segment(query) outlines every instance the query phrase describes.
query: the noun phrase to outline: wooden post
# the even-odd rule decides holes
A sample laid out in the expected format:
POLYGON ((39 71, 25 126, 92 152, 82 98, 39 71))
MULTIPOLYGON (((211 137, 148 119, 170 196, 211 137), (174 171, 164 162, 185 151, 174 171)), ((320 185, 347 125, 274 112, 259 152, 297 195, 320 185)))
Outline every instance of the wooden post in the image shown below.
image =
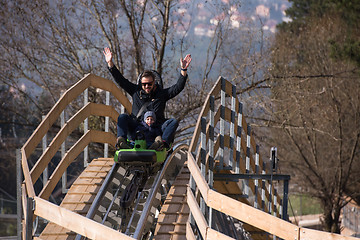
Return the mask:
MULTIPOLYGON (((210 104, 209 119, 209 158, 208 165, 209 163, 208 178, 208 184, 210 189, 213 189, 213 182, 214 158, 214 117, 215 99, 212 95, 209 99, 210 104)), ((211 207, 209 207, 208 225, 212 228, 212 224, 213 220, 212 218, 213 212, 211 207)))
MULTIPOLYGON (((109 146, 108 142, 107 144, 106 142, 104 145, 104 158, 108 158, 109 146)), ((109 132, 109 118, 107 115, 105 118, 105 132, 109 132)), ((110 92, 108 91, 106 91, 106 103, 104 104, 109 105, 110 105, 110 92)))
MULTIPOLYGON (((67 188, 67 169, 66 169, 63 174, 62 177, 62 192, 63 194, 67 193, 68 189, 67 188)), ((63 159, 65 155, 66 151, 66 140, 64 140, 64 141, 61 145, 61 159, 63 159)), ((65 124, 65 110, 63 110, 60 116, 61 124, 61 128, 63 128, 65 124)))
POLYGON ((16 149, 16 182, 17 202, 17 239, 20 240, 21 240, 22 230, 22 215, 21 192, 22 177, 21 164, 21 151, 20 149, 16 149))
POLYGON ((219 169, 222 170, 224 166, 224 144, 225 126, 225 108, 226 88, 226 84, 225 79, 222 78, 221 81, 221 97, 220 116, 220 140, 219 159, 220 157, 219 165, 219 169))
MULTIPOLYGON (((265 208, 265 201, 266 197, 265 197, 266 181, 264 180, 262 180, 261 198, 262 199, 261 208, 264 212, 265 208)), ((267 163, 263 162, 263 167, 262 174, 266 174, 266 164, 267 163)))
MULTIPOLYGON (((259 168, 260 170, 259 163, 259 147, 260 146, 256 145, 256 149, 255 164, 255 174, 259 174, 259 168)), ((256 179, 254 180, 255 188, 255 199, 254 206, 255 208, 259 208, 258 204, 257 195, 258 197, 259 181, 260 180, 256 179)))
MULTIPOLYGON (((251 142, 250 144, 251 138, 250 139, 251 130, 250 126, 248 123, 247 130, 246 148, 246 159, 245 163, 246 171, 247 174, 250 173, 250 154, 251 142)), ((249 181, 247 178, 245 181, 245 194, 248 198, 249 194, 249 181)))
POLYGON ((288 205, 288 194, 289 182, 288 180, 284 180, 284 187, 283 191, 284 191, 283 195, 282 208, 282 218, 287 221, 288 219, 288 215, 287 211, 288 205))
POLYGON ((29 196, 26 200, 26 211, 25 228, 25 236, 26 240, 32 240, 33 223, 33 219, 35 207, 35 203, 34 198, 30 197, 29 196))
MULTIPOLYGON (((207 180, 206 173, 206 157, 207 153, 206 148, 206 120, 203 116, 201 119, 201 136, 200 134, 201 143, 200 158, 201 162, 200 166, 201 174, 205 180, 207 180)), ((200 208, 203 215, 205 216, 205 210, 206 206, 202 196, 201 198, 200 203, 200 208)))
MULTIPOLYGON (((47 165, 43 172, 43 187, 45 186, 48 180, 48 167, 47 165)), ((44 153, 46 151, 47 145, 47 135, 46 133, 42 139, 42 152, 44 153)), ((44 114, 42 117, 42 119, 43 121, 46 117, 44 114)))
POLYGON ((237 138, 236 143, 237 141, 236 150, 236 161, 235 174, 239 174, 240 172, 240 165, 241 147, 241 142, 242 124, 242 111, 243 107, 241 102, 239 103, 238 112, 237 129, 237 138))
POLYGON ((233 166, 235 165, 235 161, 233 155, 234 146, 235 136, 235 114, 236 108, 235 110, 236 104, 236 86, 232 85, 232 90, 231 105, 230 130, 230 138, 229 147, 230 151, 229 156, 230 157, 229 162, 229 168, 234 171, 233 166))

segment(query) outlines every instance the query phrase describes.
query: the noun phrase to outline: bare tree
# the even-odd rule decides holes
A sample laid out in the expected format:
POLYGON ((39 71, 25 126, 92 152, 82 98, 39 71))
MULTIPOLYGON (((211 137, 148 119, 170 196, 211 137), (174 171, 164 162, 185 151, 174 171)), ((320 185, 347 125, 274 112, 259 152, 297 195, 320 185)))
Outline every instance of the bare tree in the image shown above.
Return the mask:
MULTIPOLYGON (((237 85, 239 93, 252 92, 253 94, 244 95, 246 99, 255 95, 259 95, 266 82, 258 70, 265 65, 265 53, 257 54, 258 43, 263 41, 262 32, 256 28, 255 33, 249 28, 250 24, 243 22, 243 28, 232 27, 233 16, 237 14, 233 9, 240 8, 241 1, 231 1, 231 5, 220 0, 212 1, 180 1, 168 0, 164 1, 150 0, 137 1, 127 0, 111 1, 107 0, 55 1, 36 0, 32 1, 19 0, 11 1, 3 0, 0 15, 2 25, 0 37, 0 48, 2 52, 0 68, 2 73, 0 83, 9 89, 13 89, 12 96, 21 95, 14 105, 2 106, 1 111, 11 108, 12 117, 0 123, 7 124, 14 119, 20 120, 17 126, 27 125, 30 130, 24 135, 25 139, 41 120, 41 115, 46 114, 59 98, 62 90, 66 90, 85 74, 90 72, 110 79, 102 53, 104 47, 109 46, 114 54, 114 62, 127 79, 136 80, 138 75, 143 69, 152 68, 161 73, 166 86, 171 85, 179 73, 179 59, 187 52, 194 54, 193 60, 185 90, 168 104, 166 116, 177 118, 181 123, 177 135, 177 141, 183 141, 191 138, 197 115, 209 90, 220 75, 230 80, 237 85), (192 34, 197 23, 205 25, 206 34, 201 37, 192 34), (197 18, 200 11, 208 14, 206 22, 197 18), (210 23, 209 18, 216 18, 217 26, 210 23)), ((82 105, 81 99, 72 105, 70 111, 77 111, 82 105)), ((102 94, 92 90, 90 94, 92 98, 101 98, 102 94)))
POLYGON ((331 60, 329 48, 329 39, 334 38, 344 41, 340 19, 332 15, 318 20, 314 19, 310 25, 301 29, 299 33, 281 33, 277 35, 276 44, 274 49, 273 70, 274 79, 272 89, 274 109, 273 119, 270 124, 273 128, 272 137, 281 150, 280 155, 286 171, 292 172, 295 182, 302 187, 302 191, 320 200, 323 208, 323 222, 325 231, 340 233, 340 225, 339 221, 341 210, 351 198, 359 195, 359 191, 351 192, 348 186, 359 186, 360 130, 360 82, 358 68, 350 63, 331 60))

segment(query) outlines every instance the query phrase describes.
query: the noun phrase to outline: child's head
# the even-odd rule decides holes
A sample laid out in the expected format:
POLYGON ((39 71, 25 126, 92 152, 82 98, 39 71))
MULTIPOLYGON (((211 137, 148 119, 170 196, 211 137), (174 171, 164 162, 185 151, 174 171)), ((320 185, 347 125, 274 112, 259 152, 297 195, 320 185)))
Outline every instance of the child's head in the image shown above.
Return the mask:
POLYGON ((147 111, 144 115, 144 122, 149 126, 151 126, 154 122, 155 124, 156 118, 155 112, 151 111, 147 111))

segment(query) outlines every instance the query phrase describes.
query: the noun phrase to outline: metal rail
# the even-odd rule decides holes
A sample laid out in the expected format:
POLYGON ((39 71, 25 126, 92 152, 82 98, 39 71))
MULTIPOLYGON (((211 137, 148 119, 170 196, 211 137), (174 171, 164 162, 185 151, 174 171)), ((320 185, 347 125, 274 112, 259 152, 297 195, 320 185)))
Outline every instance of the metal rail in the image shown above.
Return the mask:
MULTIPOLYGON (((164 178, 173 175, 173 170, 175 173, 175 168, 169 167, 173 165, 173 159, 176 159, 172 156, 176 153, 177 149, 180 149, 184 146, 180 145, 176 145, 174 149, 173 153, 168 155, 160 171, 155 175, 155 179, 149 190, 145 190, 150 192, 147 198, 134 232, 130 234, 130 226, 136 212, 136 207, 135 207, 129 220, 126 224, 127 226, 125 234, 129 235, 133 233, 133 238, 137 239, 141 239, 144 230, 149 216, 158 192, 164 178)), ((95 215, 110 185, 113 181, 118 170, 121 164, 114 164, 111 169, 107 175, 96 196, 86 216, 87 218, 92 219, 95 215)), ((111 208, 114 201, 118 194, 115 193, 105 215, 106 217, 111 208)), ((139 193, 137 198, 134 202, 139 203, 139 198, 145 194, 139 193)), ((78 234, 75 239, 80 240, 82 236, 78 234)), ((120 181, 119 190, 123 184, 123 181, 120 181)), ((106 219, 102 219, 102 223, 103 225, 106 219)), ((125 173, 124 178, 128 172, 129 168, 125 173)))
MULTIPOLYGON (((101 202, 101 201, 105 194, 115 175, 118 170, 120 165, 115 163, 114 163, 112 167, 106 177, 94 200, 87 214, 86 215, 87 218, 92 219, 94 216, 101 202)), ((79 234, 78 233, 75 239, 76 240, 80 240, 82 236, 79 234)))
POLYGON ((141 215, 139 220, 133 237, 139 240, 141 236, 150 212, 152 205, 157 193, 162 180, 163 180, 165 173, 173 158, 171 157, 173 155, 171 155, 169 156, 168 156, 162 168, 161 172, 157 175, 153 185, 150 191, 150 196, 148 197, 141 215))

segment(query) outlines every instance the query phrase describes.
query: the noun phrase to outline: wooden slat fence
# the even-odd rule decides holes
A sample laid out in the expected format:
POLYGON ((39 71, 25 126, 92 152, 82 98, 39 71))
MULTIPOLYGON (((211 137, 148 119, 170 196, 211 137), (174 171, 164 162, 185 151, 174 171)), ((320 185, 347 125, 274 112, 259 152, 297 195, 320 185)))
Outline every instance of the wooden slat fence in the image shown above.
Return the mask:
MULTIPOLYGON (((193 138, 190 144, 190 152, 194 153, 203 173, 206 173, 206 179, 211 187, 213 183, 214 172, 221 172, 226 171, 233 174, 267 174, 268 170, 259 152, 259 147, 256 143, 251 131, 251 127, 246 122, 243 112, 243 106, 236 96, 236 87, 221 77, 220 77, 208 95, 202 110, 198 118, 193 138), (206 172, 205 169, 211 169, 206 172)), ((286 218, 280 210, 282 205, 282 197, 274 194, 276 192, 274 186, 269 184, 269 181, 265 181, 244 179, 242 182, 244 186, 242 190, 245 197, 243 200, 256 207, 279 217, 286 218)))
MULTIPOLYGON (((206 98, 205 103, 197 121, 195 131, 189 148, 187 164, 191 174, 190 186, 187 192, 187 200, 190 210, 191 216, 187 225, 187 239, 197 239, 195 235, 201 235, 201 239, 233 239, 217 231, 212 228, 212 210, 216 210, 230 217, 240 220, 250 231, 254 229, 258 232, 251 236, 254 239, 267 239, 271 236, 289 240, 310 239, 356 239, 351 237, 346 237, 341 235, 301 228, 288 222, 286 212, 282 206, 287 204, 287 195, 280 196, 272 183, 272 176, 261 157, 259 147, 255 142, 251 132, 251 127, 247 124, 243 115, 243 107, 236 95, 236 88, 221 76, 206 98), (227 196, 221 193, 222 189, 215 186, 225 186, 217 184, 217 173, 224 173, 245 178, 234 186, 243 194, 239 196, 227 196), (257 238, 259 231, 264 233, 257 238), (251 178, 245 176, 256 176, 251 178)), ((290 179, 285 176, 276 176, 283 177, 285 183, 290 179)))
POLYGON ((28 160, 32 154, 34 154, 37 147, 48 132, 64 112, 65 108, 83 94, 87 93, 87 89, 91 87, 104 90, 112 94, 124 107, 129 113, 131 110, 131 104, 127 98, 121 91, 112 81, 90 74, 89 74, 80 80, 64 93, 46 116, 21 149, 21 159, 24 178, 23 190, 22 194, 23 198, 23 211, 26 223, 23 230, 23 238, 28 240, 31 235, 32 215, 30 220, 29 215, 34 210, 35 215, 57 223, 74 231, 90 238, 102 239, 109 239, 109 234, 126 239, 130 237, 115 231, 113 233, 105 232, 106 227, 97 225, 91 220, 84 218, 50 203, 46 201, 48 199, 68 167, 90 143, 94 142, 115 145, 116 139, 114 134, 105 131, 89 129, 75 142, 62 158, 52 173, 47 181, 43 183, 43 187, 39 194, 35 194, 34 185, 49 164, 51 160, 59 150, 64 142, 75 129, 80 127, 83 122, 90 116, 109 117, 116 123, 119 114, 112 106, 96 103, 88 103, 75 114, 63 125, 42 154, 36 161, 35 165, 30 170, 28 160), (54 216, 53 212, 60 214, 54 216), (94 232, 95 229, 100 231, 97 233, 94 232), (81 218, 82 223, 77 222, 81 218))

